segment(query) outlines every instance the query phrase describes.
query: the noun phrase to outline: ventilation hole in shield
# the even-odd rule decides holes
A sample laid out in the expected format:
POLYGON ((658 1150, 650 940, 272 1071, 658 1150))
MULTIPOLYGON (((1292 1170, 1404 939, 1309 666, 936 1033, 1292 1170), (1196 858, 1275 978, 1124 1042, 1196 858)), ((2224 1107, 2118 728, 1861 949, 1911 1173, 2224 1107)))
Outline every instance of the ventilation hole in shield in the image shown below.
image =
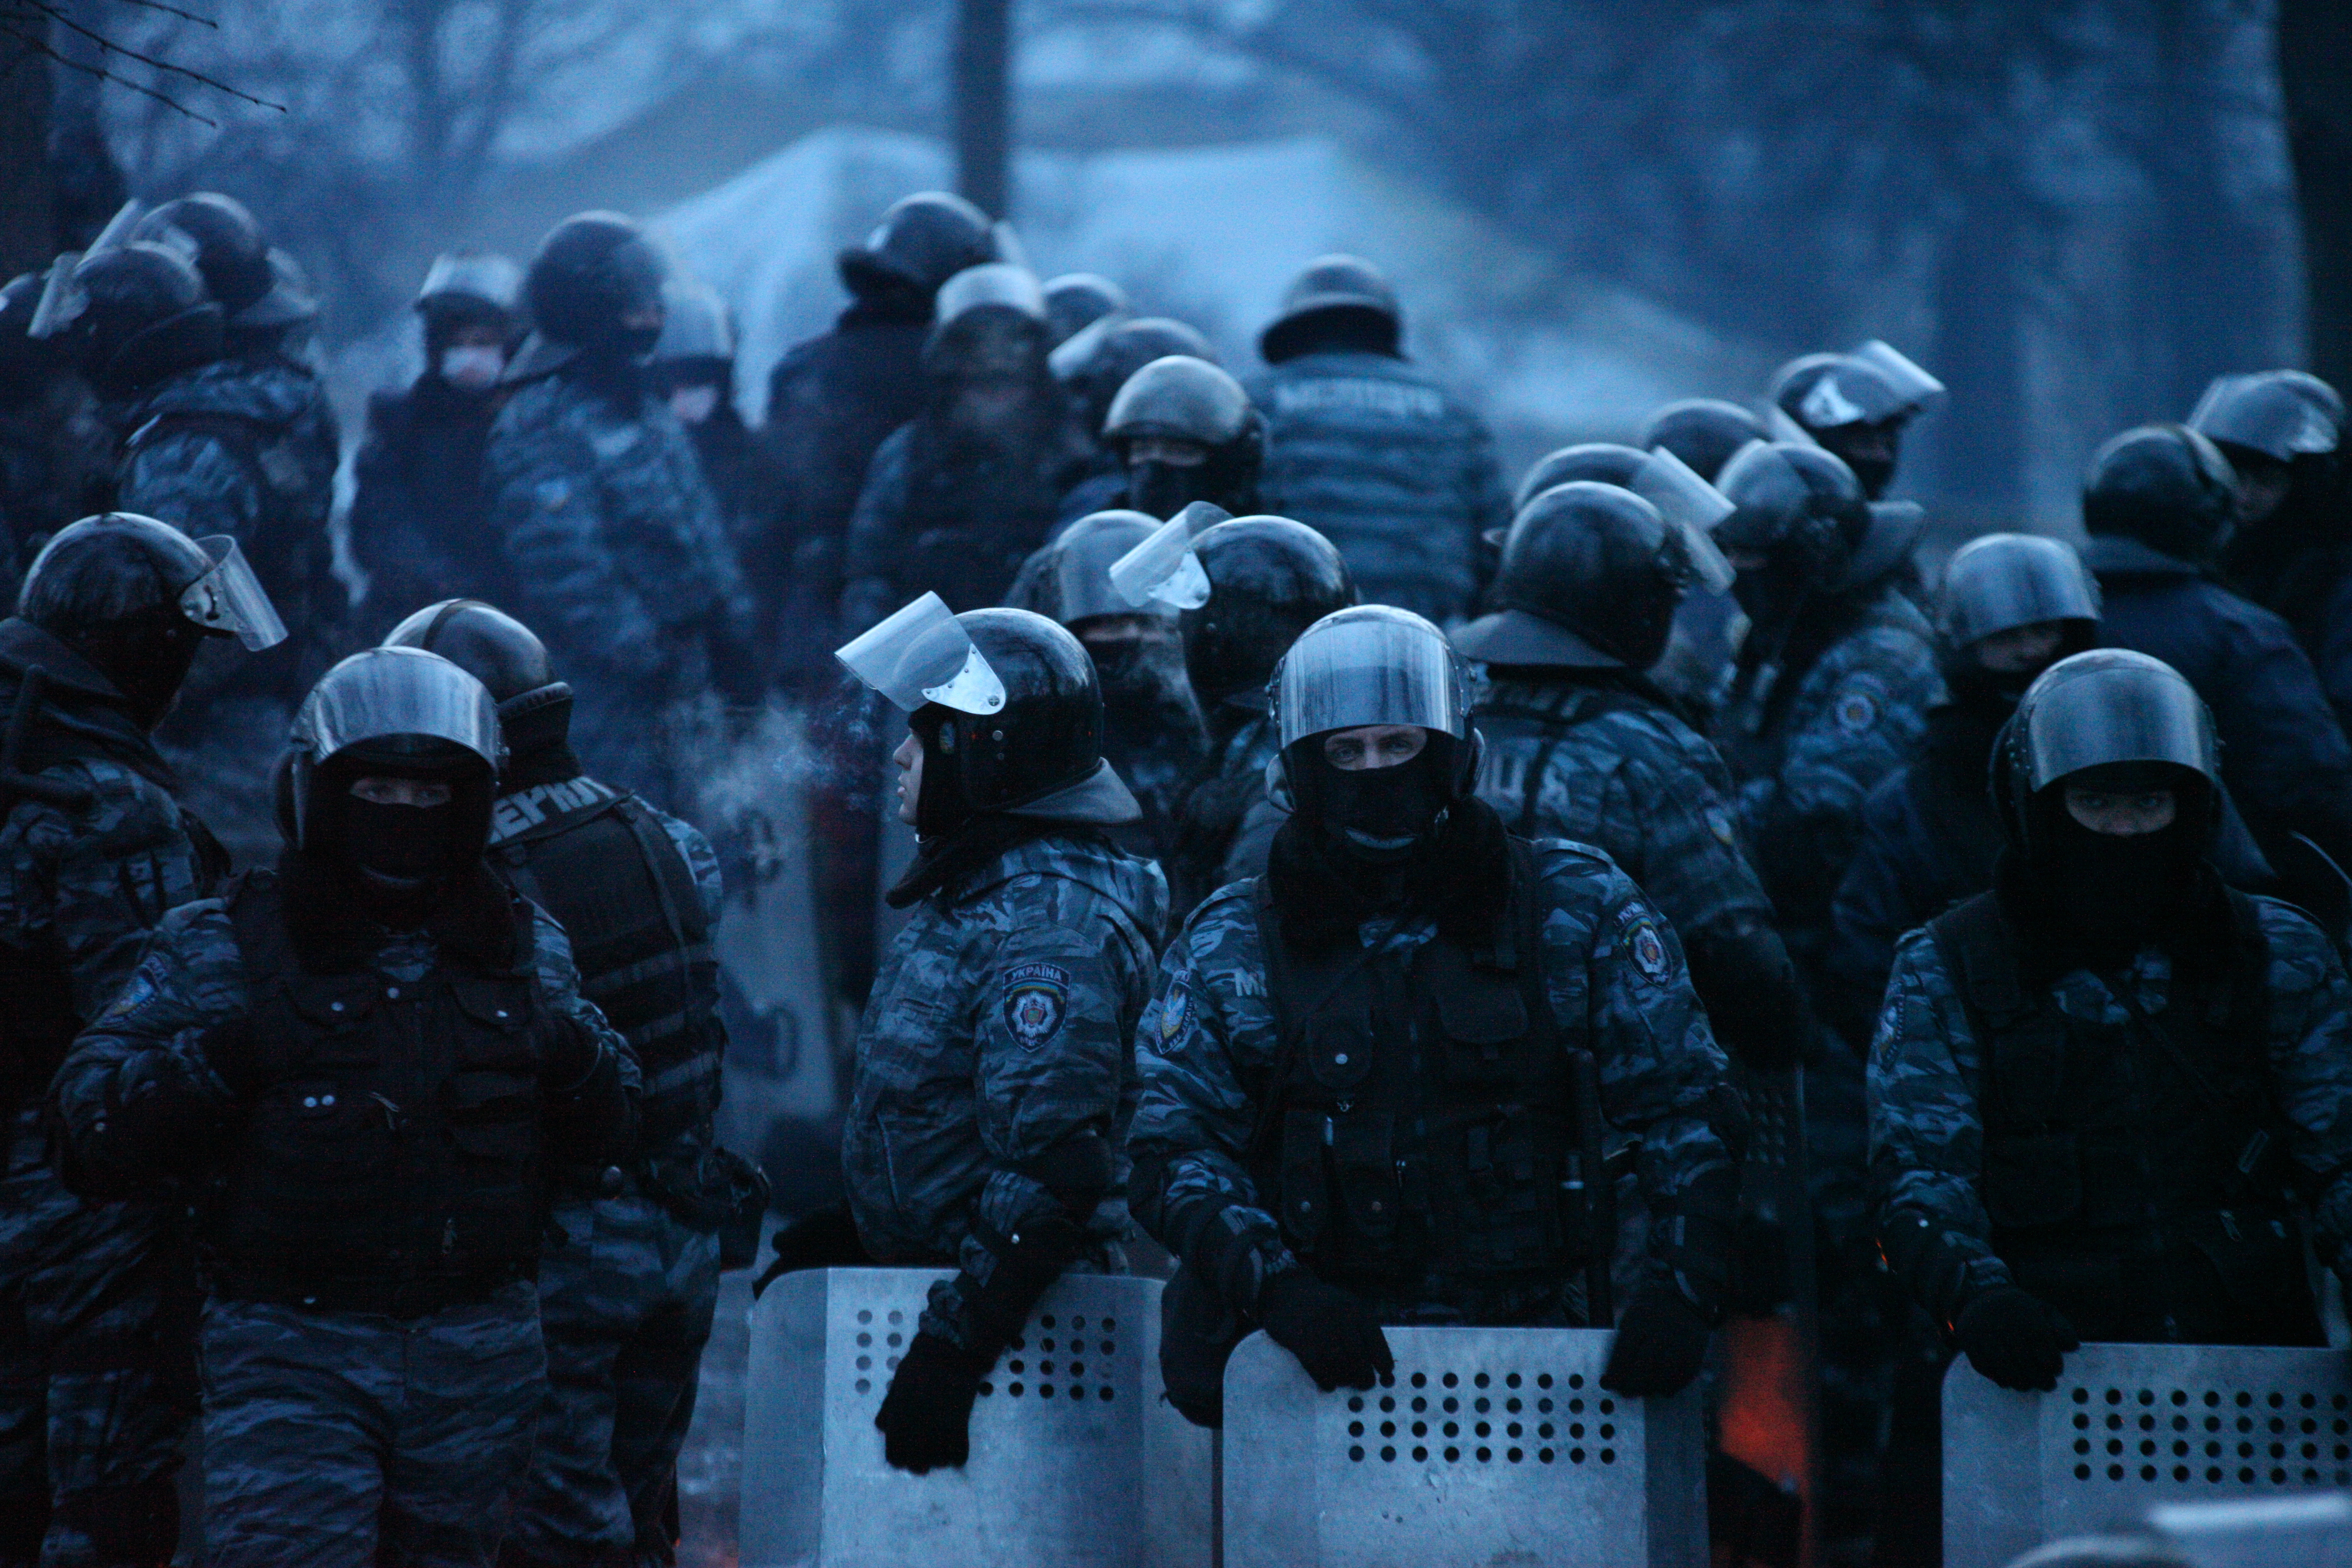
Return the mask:
POLYGON ((1354 1462, 1362 1462, 1365 1458, 1366 1451, 1361 1446, 1353 1446, 1349 1450, 1349 1458, 1354 1462))
POLYGON ((2078 1465, 2074 1468, 2077 1479, 2088 1479, 2091 1474, 2090 1468, 2086 1465, 2078 1465))
POLYGON ((1365 1401, 1361 1395, 1353 1395, 1348 1399, 1348 1407, 1350 1412, 1362 1412, 1365 1407, 1365 1401))
POLYGON ((1115 1397, 1115 1389, 1108 1384, 1100 1387, 1098 1391, 1100 1400, 1104 1402, 1111 1402, 1115 1397))
POLYGON ((1550 1465, 1554 1459, 1554 1450, 1549 1447, 1538 1449, 1537 1457, 1540 1464, 1550 1465))
POLYGON ((1616 1457, 1614 1450, 1608 1448, 1601 1448, 1599 1456, 1601 1462, 1605 1465, 1613 1463, 1616 1457))
POLYGON ((856 1336, 856 1343, 862 1347, 870 1346, 873 1342, 873 1334, 868 1331, 861 1331, 856 1336))
POLYGON ((1393 1462, 1397 1456, 1397 1450, 1392 1447, 1383 1447, 1381 1451, 1381 1457, 1383 1462, 1393 1462))
POLYGON ((1099 1320, 1099 1328, 1106 1332, 1115 1331, 1117 1325, 1117 1320, 1113 1317, 1106 1315, 1099 1320))
POLYGON ((1045 1399, 1051 1399, 1055 1394, 1053 1384, 1041 1383, 1038 1386, 1036 1391, 1038 1398, 1045 1399))
POLYGON ((1448 1463, 1455 1463, 1459 1461, 1460 1454, 1458 1447, 1449 1447, 1444 1450, 1444 1460, 1448 1463))
POLYGON ((1008 1385, 1008 1392, 1010 1395, 1016 1398, 1022 1396, 1024 1392, 1024 1385, 1021 1383, 1016 1381, 1008 1385))
POLYGON ((856 1365, 859 1371, 869 1371, 873 1364, 873 1358, 869 1355, 861 1355, 856 1358, 856 1365))
POLYGON ((992 1396, 994 1392, 994 1386, 992 1381, 983 1380, 979 1385, 978 1392, 982 1396, 992 1396))
POLYGON ((1442 1380, 1444 1386, 1451 1388, 1458 1386, 1459 1381, 1458 1374, 1452 1372, 1447 1372, 1443 1376, 1442 1380))
POLYGON ((1481 1372, 1474 1376, 1474 1385, 1479 1388, 1485 1388, 1490 1386, 1490 1378, 1488 1373, 1481 1372))
POLYGON ((1056 1318, 1051 1314, 1044 1314, 1038 1320, 1041 1326, 1046 1329, 1051 1329, 1056 1326, 1056 1318))
POLYGON ((1568 1454, 1570 1463, 1580 1465, 1584 1462, 1586 1456, 1585 1450, 1580 1447, 1572 1447, 1568 1454))
POLYGON ((1475 1458, 1481 1464, 1491 1462, 1492 1453, 1491 1449, 1482 1446, 1475 1450, 1475 1458))
POLYGON ((860 1310, 856 1315, 857 1321, 862 1324, 873 1321, 873 1312, 869 1310, 860 1310))
POLYGON ((1415 1447, 1412 1452, 1413 1460, 1418 1463, 1426 1463, 1429 1457, 1429 1450, 1424 1447, 1415 1447))
POLYGON ((870 1393, 871 1385, 869 1380, 862 1378, 856 1381, 855 1385, 855 1391, 862 1395, 870 1393))
POLYGON ((1523 1451, 1517 1447, 1511 1447, 1507 1452, 1506 1456, 1508 1462, 1515 1465, 1520 1463, 1523 1458, 1523 1451))
POLYGON ((1071 1317, 1070 1325, 1072 1329, 1082 1331, 1086 1328, 1087 1321, 1083 1314, 1071 1317))
POLYGON ((894 1325, 902 1323, 905 1318, 902 1310, 893 1310, 887 1314, 887 1321, 894 1325))

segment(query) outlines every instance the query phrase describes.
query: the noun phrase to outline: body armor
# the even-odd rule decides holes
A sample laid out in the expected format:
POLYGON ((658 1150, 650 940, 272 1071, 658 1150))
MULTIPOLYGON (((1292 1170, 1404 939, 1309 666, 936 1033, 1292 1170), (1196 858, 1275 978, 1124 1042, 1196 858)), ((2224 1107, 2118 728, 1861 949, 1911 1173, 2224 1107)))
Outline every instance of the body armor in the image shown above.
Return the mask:
POLYGON ((489 859, 523 894, 551 912, 570 936, 583 994, 635 1050, 644 1073, 640 1145, 649 1151, 708 1125, 720 1093, 718 969, 707 915, 689 865, 646 806, 634 797, 583 776, 534 786, 501 797, 494 806, 489 859))
POLYGON ((276 878, 257 872, 232 885, 226 899, 254 1001, 254 1026, 279 1068, 228 1135, 227 1173, 207 1216, 206 1236, 217 1287, 225 1296, 414 1316, 485 1296, 505 1283, 535 1275, 545 1195, 542 1110, 533 1038, 532 922, 528 905, 513 900, 517 959, 498 972, 459 966, 445 948, 435 969, 417 983, 393 982, 372 967, 328 973, 307 972, 293 952, 276 878))
POLYGON ((2126 998, 2121 1025, 2093 1024, 2062 1013, 2046 986, 2029 985, 2019 973, 2019 937, 1992 894, 1981 894, 1928 925, 1959 993, 1986 1063, 1979 1103, 1984 1131, 1982 1191, 1994 1247, 2022 1287, 2059 1309, 2085 1339, 2273 1343, 2319 1343, 2287 1188, 2284 1136, 2263 1065, 2268 1029, 2268 949, 2252 900, 2231 890, 2232 962, 2220 973, 2175 973, 2168 1006, 2152 1016, 2126 998))
POLYGON ((1570 1280, 1612 1240, 1587 1200, 1598 1105, 1589 1056, 1564 1048, 1548 1005, 1530 903, 1536 889, 1524 845, 1514 843, 1515 912, 1494 948, 1472 952, 1436 935, 1416 948, 1312 957, 1286 946, 1263 879, 1255 897, 1271 994, 1284 1030, 1279 1085, 1265 1097, 1265 1134, 1255 1141, 1253 1178, 1277 1211, 1286 1242, 1319 1277, 1377 1300, 1506 1303, 1517 1321, 1567 1321, 1570 1280))

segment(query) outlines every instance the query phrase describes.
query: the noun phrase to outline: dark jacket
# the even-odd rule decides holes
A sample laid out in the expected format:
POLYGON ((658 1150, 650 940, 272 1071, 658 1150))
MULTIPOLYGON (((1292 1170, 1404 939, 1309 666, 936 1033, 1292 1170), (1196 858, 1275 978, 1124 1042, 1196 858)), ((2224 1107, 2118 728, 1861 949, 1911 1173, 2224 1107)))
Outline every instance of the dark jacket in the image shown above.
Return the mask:
POLYGON ((366 431, 354 461, 356 489, 349 521, 351 550, 370 580, 363 617, 373 637, 425 603, 455 595, 476 597, 501 605, 514 603, 509 576, 489 525, 489 500, 483 472, 483 457, 499 403, 495 396, 466 393, 428 370, 405 391, 376 393, 369 401, 366 431))

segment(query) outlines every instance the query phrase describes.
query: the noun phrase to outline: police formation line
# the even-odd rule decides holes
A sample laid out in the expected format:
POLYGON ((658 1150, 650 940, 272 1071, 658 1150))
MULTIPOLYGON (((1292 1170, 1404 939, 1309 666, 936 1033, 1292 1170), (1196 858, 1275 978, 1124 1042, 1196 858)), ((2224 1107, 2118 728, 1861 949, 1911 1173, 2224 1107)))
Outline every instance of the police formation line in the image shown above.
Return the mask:
POLYGON ((1299 275, 1244 384, 1181 322, 1137 316, 1102 279, 1036 282, 976 211, 936 193, 901 201, 840 266, 852 307, 776 367, 766 431, 736 420, 728 312, 616 214, 567 219, 531 261, 444 257, 420 295, 428 369, 373 405, 351 523, 365 597, 326 568, 332 427, 300 343, 316 302, 240 205, 209 195, 124 213, 89 248, 0 295, 0 338, 40 397, 8 415, 46 463, 6 494, 18 613, 0 626, 0 942, 12 1138, 0 1236, 0 1563, 156 1564, 174 1550, 181 1447, 198 1409, 204 1562, 666 1563, 677 1549, 677 1468, 722 1268, 751 1262, 767 1184, 713 1137, 724 1036, 712 931, 751 854, 698 793, 714 747, 756 745, 764 704, 798 704, 830 771, 808 800, 827 983, 862 1004, 836 1207, 795 1205, 761 1281, 921 1279, 858 1363, 873 1462, 919 1477, 971 1467, 977 1402, 1051 1348, 1040 1303, 1160 1258, 1147 1401, 1238 1436, 1285 1375, 1395 1427, 1429 1397, 1506 1417, 1501 1464, 1553 1463, 1550 1390, 1423 1395, 1434 1333, 1554 1330, 1579 1401, 1733 1403, 1742 1354, 1712 1344, 1727 1317, 1786 1325, 1811 1372, 1802 1473, 1759 1475, 1730 1448, 1667 1476, 1652 1535, 1778 1561, 1801 1489, 1822 1561, 1934 1561, 1938 1393, 1954 1355, 2004 1391, 2051 1391, 2101 1343, 2310 1348, 2352 1223, 2352 1012, 2338 949, 2352 912, 2352 678, 2339 398, 2298 372, 2223 377, 2185 423, 2126 431, 2093 457, 2083 496, 2089 547, 1998 533, 1922 573, 1920 509, 1888 498, 1903 430, 1943 388, 1885 343, 1793 362, 1761 405, 1672 404, 1632 444, 1567 447, 1506 492, 1479 421, 1404 356, 1401 302, 1368 264, 1326 257, 1299 275), (919 849, 886 898, 908 921, 878 955, 872 916, 884 747, 895 743, 896 811, 919 849))

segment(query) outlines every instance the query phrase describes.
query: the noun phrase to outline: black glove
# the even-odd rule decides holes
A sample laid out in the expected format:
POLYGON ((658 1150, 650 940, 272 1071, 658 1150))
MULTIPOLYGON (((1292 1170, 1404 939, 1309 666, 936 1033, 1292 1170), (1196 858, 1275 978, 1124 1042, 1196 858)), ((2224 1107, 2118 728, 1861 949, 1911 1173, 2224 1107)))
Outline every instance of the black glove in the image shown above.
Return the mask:
POLYGON ((965 1352, 928 1332, 918 1332, 908 1345, 874 1423, 885 1437, 885 1460, 893 1468, 922 1475, 936 1468, 962 1468, 970 1457, 968 1425, 979 1384, 995 1360, 965 1352))
POLYGON ((1259 1294, 1257 1316, 1267 1335, 1294 1354, 1321 1391, 1329 1392, 1342 1386, 1368 1390, 1394 1369, 1394 1358, 1378 1321, 1367 1304, 1350 1293, 1328 1285, 1303 1266, 1285 1268, 1265 1280, 1259 1294))
POLYGON ((232 1019, 207 1029, 198 1039, 199 1050, 213 1071, 240 1098, 255 1094, 265 1085, 267 1068, 258 1036, 249 1015, 232 1019))
POLYGON ((2063 1366, 2063 1354, 2080 1348, 2080 1339, 2063 1315, 2019 1286, 2004 1285, 1985 1290, 1964 1306, 1953 1326, 1953 1337, 1978 1373, 2002 1387, 2019 1391, 2053 1391, 2063 1366))
POLYGON ((778 1231, 772 1239, 773 1259, 752 1286, 755 1300, 769 1284, 783 1274, 814 1268, 868 1267, 874 1262, 863 1245, 845 1201, 803 1215, 778 1231))
POLYGON ((603 1043, 578 1016, 565 1011, 541 1021, 534 1029, 533 1038, 541 1087, 554 1093, 566 1094, 582 1087, 598 1066, 604 1050, 603 1043))
POLYGON ((1702 1368, 1710 1332, 1710 1322, 1675 1286, 1661 1279, 1649 1279, 1637 1288, 1620 1321, 1600 1386, 1613 1393, 1640 1397, 1672 1395, 1687 1386, 1702 1368))

